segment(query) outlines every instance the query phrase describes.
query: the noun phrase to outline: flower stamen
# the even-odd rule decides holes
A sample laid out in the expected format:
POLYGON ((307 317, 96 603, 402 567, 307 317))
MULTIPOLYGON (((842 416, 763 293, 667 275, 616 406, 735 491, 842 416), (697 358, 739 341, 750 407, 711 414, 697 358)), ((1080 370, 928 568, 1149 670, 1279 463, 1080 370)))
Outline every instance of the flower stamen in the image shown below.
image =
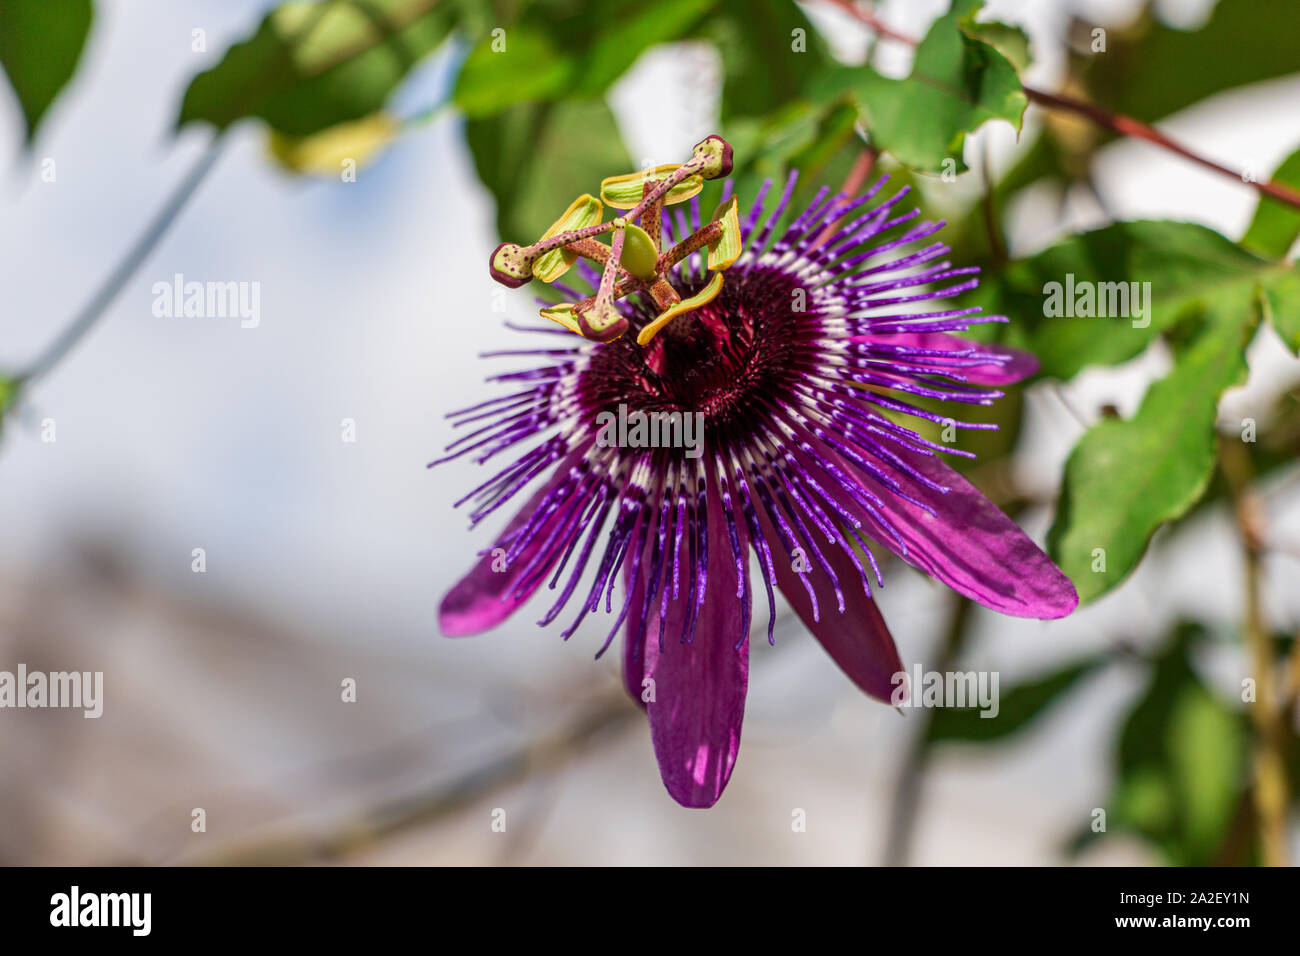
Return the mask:
POLYGON ((514 289, 535 278, 551 284, 562 277, 580 257, 601 265, 601 278, 595 294, 581 301, 543 308, 542 316, 592 340, 609 343, 622 335, 631 323, 614 303, 632 293, 646 294, 661 312, 637 338, 644 345, 673 319, 710 302, 722 285, 718 280, 686 300, 669 279, 670 271, 693 254, 708 247, 707 268, 718 272, 731 266, 742 253, 737 200, 733 198, 719 206, 712 220, 665 251, 661 251, 663 207, 689 200, 701 191, 704 182, 731 174, 732 148, 719 136, 710 136, 694 147, 691 160, 679 165, 670 164, 602 180, 599 200, 586 194, 577 198, 537 242, 527 246, 503 242, 490 256, 490 272, 495 280, 514 289), (600 223, 604 205, 631 209, 625 214, 600 223), (596 237, 613 231, 610 246, 598 241, 596 237))

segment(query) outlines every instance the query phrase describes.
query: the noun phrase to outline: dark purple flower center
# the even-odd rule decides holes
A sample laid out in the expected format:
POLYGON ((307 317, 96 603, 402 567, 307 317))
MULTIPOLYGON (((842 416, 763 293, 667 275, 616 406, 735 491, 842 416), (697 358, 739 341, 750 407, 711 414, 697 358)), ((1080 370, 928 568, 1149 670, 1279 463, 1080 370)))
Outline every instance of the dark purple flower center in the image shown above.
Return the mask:
MULTIPOLYGON (((804 351, 796 334, 800 322, 816 321, 816 316, 791 310, 800 290, 794 278, 779 270, 736 267, 728 273, 728 281, 714 301, 677 319, 645 347, 637 345, 635 331, 651 318, 646 310, 632 304, 632 332, 597 352, 583 375, 600 410, 612 409, 623 402, 630 411, 704 413, 705 428, 713 435, 724 434, 733 425, 747 420, 764 398, 784 393, 804 351)), ((678 282, 678 291, 685 297, 695 294, 705 284, 701 278, 678 282)))

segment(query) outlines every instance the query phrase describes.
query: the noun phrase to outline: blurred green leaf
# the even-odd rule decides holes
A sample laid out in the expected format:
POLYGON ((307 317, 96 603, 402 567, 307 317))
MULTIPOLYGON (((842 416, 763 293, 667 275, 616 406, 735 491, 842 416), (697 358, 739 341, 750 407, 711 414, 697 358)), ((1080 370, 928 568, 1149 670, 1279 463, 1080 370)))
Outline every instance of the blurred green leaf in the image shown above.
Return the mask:
MULTIPOLYGON (((1162 24, 1149 10, 1126 28, 1104 28, 1076 19, 1073 28, 1078 52, 1073 55, 1061 89, 1109 109, 1153 123, 1219 91, 1300 71, 1300 59, 1294 55, 1294 40, 1285 29, 1243 28, 1242 24, 1268 24, 1276 21, 1271 0, 1218 0, 1211 20, 1203 27, 1189 31, 1162 24), (1105 34, 1106 50, 1093 52, 1098 28, 1105 34)), ((1089 180, 1094 152, 1116 136, 1078 117, 1055 111, 1043 111, 1044 128, 1031 150, 1026 152, 1013 170, 997 186, 1000 201, 1041 178, 1060 179, 1065 185, 1089 180)))
POLYGON ((678 39, 690 30, 718 0, 666 0, 647 6, 627 4, 573 5, 554 0, 526 7, 520 17, 500 30, 492 28, 474 45, 458 77, 454 100, 468 116, 480 118, 518 103, 568 98, 585 99, 604 93, 650 46, 678 39))
POLYGON ((1084 58, 1084 79, 1094 102, 1146 122, 1156 121, 1218 92, 1300 71, 1293 20, 1281 16, 1276 0, 1218 0, 1209 19, 1201 28, 1189 31, 1169 26, 1147 15, 1131 30, 1107 30, 1107 50, 1084 58))
POLYGON ((474 47, 461 68, 454 93, 454 101, 468 117, 476 118, 490 115, 516 103, 551 99, 564 90, 576 70, 575 60, 559 50, 547 32, 533 25, 522 24, 508 28, 501 38, 490 37, 474 47))
POLYGON ((962 32, 972 38, 984 42, 998 50, 1013 66, 1017 72, 1025 70, 1031 62, 1029 38, 1021 28, 996 21, 976 22, 968 16, 959 24, 962 32))
POLYGON ((1023 729, 1047 712, 1082 681, 1109 660, 1109 656, 1096 656, 999 692, 999 713, 994 717, 983 717, 979 708, 941 708, 933 711, 928 733, 929 741, 936 743, 962 742, 975 743, 999 741, 1023 729))
POLYGON ((1003 272, 984 276, 979 292, 969 297, 992 313, 1004 313, 1012 319, 1009 343, 1028 348, 1040 358, 1043 376, 1069 379, 1088 366, 1119 364, 1139 355, 1159 333, 1196 314, 1208 299, 1226 305, 1235 302, 1238 312, 1254 305, 1261 289, 1278 289, 1275 312, 1289 314, 1293 299, 1287 294, 1296 273, 1290 267, 1255 256, 1212 230, 1195 224, 1163 221, 1137 221, 1116 224, 1068 238, 1034 256, 1010 264, 1003 272), (1131 284, 1122 290, 1115 283, 1138 283, 1137 294, 1144 299, 1149 285, 1148 315, 1135 323, 1122 315, 1107 318, 1044 314, 1049 306, 1077 301, 1086 283, 1091 284, 1095 307, 1103 293, 1129 315, 1135 314, 1131 284))
POLYGON ((290 2, 268 13, 252 38, 231 47, 217 66, 195 77, 186 92, 177 126, 204 120, 222 130, 244 117, 259 117, 284 136, 303 137, 378 112, 413 66, 443 43, 454 23, 456 6, 434 0, 336 0, 320 3, 290 2))
MULTIPOLYGON (((677 39, 687 32, 702 16, 716 4, 718 0, 656 0, 652 3, 629 5, 628 11, 622 19, 603 25, 583 59, 583 67, 571 94, 577 97, 596 95, 606 89, 647 49, 653 45, 677 39)), ((602 14, 619 8, 616 4, 595 6, 602 14)))
POLYGON ((1179 865, 1204 865, 1216 862, 1230 830, 1248 775, 1248 732, 1245 719, 1203 685, 1190 664, 1190 652, 1202 634, 1198 625, 1179 625, 1166 651, 1156 661, 1148 688, 1122 726, 1117 753, 1117 779, 1107 806, 1107 831, 1136 832, 1156 845, 1170 862, 1179 865))
POLYGON ((91 0, 3 0, 0 4, 0 63, 19 100, 26 123, 26 142, 30 145, 47 110, 74 74, 91 27, 93 12, 91 0))
MULTIPOLYGON (((1279 259, 1285 257, 1300 234, 1300 210, 1261 194, 1254 218, 1240 244, 1265 257, 1279 259)), ((1271 177, 1273 181, 1292 187, 1300 187, 1300 151, 1296 151, 1281 164, 1271 177)))
POLYGON ((520 103, 492 116, 466 120, 466 137, 480 178, 497 200, 497 225, 502 238, 528 243, 538 238, 578 195, 598 192, 600 181, 612 171, 631 169, 632 162, 622 144, 613 116, 603 100, 567 100, 551 103, 520 103))
POLYGON ((723 63, 722 119, 727 121, 740 116, 766 116, 803 95, 807 85, 830 61, 820 36, 796 4, 785 0, 722 0, 699 34, 715 43, 723 63))
POLYGON ((790 205, 791 212, 802 208, 810 194, 822 185, 839 185, 847 175, 848 170, 864 146, 855 133, 856 109, 846 102, 818 105, 800 99, 788 104, 764 119, 745 117, 734 119, 724 127, 724 134, 732 145, 737 162, 733 177, 736 183, 736 193, 745 204, 752 200, 764 179, 772 179, 779 189, 791 169, 798 169, 800 177, 790 205))
POLYGON ((1290 268, 1280 273, 1271 281, 1263 287, 1264 295, 1268 310, 1268 320, 1275 330, 1292 351, 1300 354, 1300 269, 1290 268))
POLYGON ((1176 357, 1173 372, 1150 388, 1135 416, 1130 420, 1106 419, 1089 429, 1074 448, 1066 464, 1057 518, 1047 537, 1048 552, 1074 583, 1082 603, 1092 600, 1119 584, 1138 564, 1154 531, 1162 524, 1184 515, 1206 491, 1214 470, 1217 451, 1216 417, 1218 399, 1225 389, 1244 380, 1246 372, 1244 351, 1262 313, 1261 302, 1242 298, 1235 290, 1202 298, 1202 329, 1176 357))
POLYGON ((855 68, 853 84, 871 140, 906 165, 922 172, 943 172, 947 160, 954 172, 964 171, 963 148, 966 135, 990 120, 1004 119, 1019 132, 1027 101, 1014 66, 997 48, 967 32, 970 14, 981 5, 975 0, 956 0, 951 11, 934 23, 918 46, 911 74, 905 80, 886 79, 869 66, 855 68))

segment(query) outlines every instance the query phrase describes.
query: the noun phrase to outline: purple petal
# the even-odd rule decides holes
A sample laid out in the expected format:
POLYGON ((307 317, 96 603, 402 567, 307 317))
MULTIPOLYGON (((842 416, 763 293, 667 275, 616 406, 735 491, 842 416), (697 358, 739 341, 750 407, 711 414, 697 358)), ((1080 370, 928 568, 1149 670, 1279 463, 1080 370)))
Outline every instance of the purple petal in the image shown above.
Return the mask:
MULTIPOLYGON (((854 684, 870 696, 884 703, 895 703, 890 699, 896 686, 891 678, 905 671, 893 639, 875 602, 863 589, 858 570, 841 548, 821 542, 820 550, 824 560, 830 564, 844 599, 845 611, 840 612, 834 583, 826 568, 819 568, 811 554, 806 557, 811 566, 803 573, 796 572, 785 555, 773 555, 777 583, 788 602, 806 626, 854 684), (818 621, 814 619, 813 604, 801 578, 811 586, 816 596, 818 621)), ((776 534, 769 527, 769 541, 776 541, 776 534)))
MULTIPOLYGON (((439 626, 444 636, 455 637, 478 634, 490 629, 504 621, 526 602, 546 578, 545 568, 529 567, 557 523, 564 509, 556 509, 534 534, 528 545, 502 570, 493 570, 502 563, 492 553, 516 530, 528 522, 549 493, 565 479, 571 463, 577 460, 572 454, 557 467, 552 477, 513 518, 496 542, 464 577, 444 596, 439 609, 439 626), (527 587, 517 594, 512 593, 526 570, 532 579, 527 587)), ((556 560, 559 552, 552 548, 553 553, 546 563, 548 568, 556 560)))
MULTIPOLYGON (((631 596, 630 616, 625 627, 625 638, 622 644, 622 674, 625 688, 633 700, 644 710, 647 704, 642 700, 643 684, 645 676, 645 661, 639 642, 635 639, 639 629, 639 615, 644 604, 648 570, 648 559, 644 559, 634 579, 630 572, 631 561, 625 566, 623 575, 625 587, 631 596)), ((647 552, 654 547, 653 535, 647 545, 647 552)))
MULTIPOLYGON (((715 805, 729 779, 738 754, 747 688, 749 640, 742 632, 745 616, 737 594, 739 582, 726 520, 710 474, 708 508, 708 576, 693 642, 680 642, 689 607, 687 593, 670 603, 662 653, 658 644, 658 610, 655 606, 645 641, 645 674, 653 680, 654 699, 647 705, 654 748, 665 787, 678 804, 695 809, 715 805)), ((741 552, 745 557, 745 589, 748 596, 748 545, 743 522, 737 522, 741 552)))
POLYGON ((1017 525, 954 470, 938 458, 895 448, 895 452, 920 473, 950 490, 944 495, 913 482, 909 492, 935 510, 933 515, 894 494, 882 494, 885 516, 907 545, 905 554, 891 535, 866 514, 860 514, 876 539, 913 565, 983 605, 1011 616, 1051 619, 1067 616, 1079 601, 1073 584, 1017 525))

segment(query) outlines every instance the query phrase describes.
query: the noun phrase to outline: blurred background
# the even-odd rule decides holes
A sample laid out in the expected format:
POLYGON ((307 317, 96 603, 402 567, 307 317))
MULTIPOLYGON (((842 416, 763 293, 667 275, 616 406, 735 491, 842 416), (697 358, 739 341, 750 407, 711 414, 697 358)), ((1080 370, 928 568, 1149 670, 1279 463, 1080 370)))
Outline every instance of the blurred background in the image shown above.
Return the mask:
MULTIPOLYGON (((1238 241, 1257 214, 1258 191, 1137 138, 1116 138, 1078 115, 1030 106, 1020 133, 1003 120, 972 127, 956 179, 905 169, 854 112, 838 114, 817 72, 870 61, 884 77, 907 77, 913 52, 863 23, 865 13, 916 39, 949 9, 946 0, 650 3, 378 3, 417 37, 401 57, 383 44, 384 19, 339 20, 323 57, 378 55, 353 74, 305 67, 302 88, 247 93, 312 11, 262 0, 0 1, 0 56, 12 86, 0 95, 1 371, 18 380, 84 308, 103 313, 65 356, 15 391, 0 442, 0 669, 103 671, 104 716, 88 721, 76 710, 0 710, 0 864, 335 862, 363 864, 1119 864, 1292 861, 1300 851, 1294 811, 1270 840, 1260 816, 1259 747, 1269 732, 1296 794, 1294 633, 1300 622, 1300 486, 1295 483, 1300 359, 1267 324, 1249 345, 1250 379, 1223 395, 1217 418, 1229 436, 1246 417, 1261 424, 1248 503, 1218 479, 1156 536, 1137 570, 1063 622, 1019 621, 963 605, 942 586, 894 563, 879 601, 907 664, 1000 672, 1002 719, 894 710, 863 698, 794 619, 782 618, 775 647, 755 646, 743 750, 725 797, 708 813, 681 809, 663 792, 643 716, 621 694, 614 659, 592 660, 607 628, 600 619, 566 643, 529 608, 488 636, 448 641, 437 632, 437 604, 497 527, 470 534, 452 502, 482 478, 465 462, 425 470, 453 435, 443 414, 498 394, 482 378, 507 366, 477 353, 529 342, 504 324, 536 315, 531 289, 500 295, 483 264, 501 237, 526 241, 603 175, 684 159, 695 141, 719 130, 736 144, 744 183, 794 164, 835 188, 862 162, 914 186, 927 214, 945 216, 957 256, 997 268, 1118 220, 1191 220, 1238 241), (260 284, 260 320, 157 316, 153 286, 185 279, 260 284), (1274 732, 1256 721, 1241 693, 1252 666, 1242 621, 1253 594, 1275 656, 1274 732), (114 296, 102 288, 177 191, 186 201, 114 296), (498 28, 528 61, 523 71, 487 82, 482 63, 498 28), (600 137, 592 170, 565 152, 584 135, 600 137), (1264 537, 1243 549, 1243 512, 1264 537), (582 58, 608 37, 620 55, 582 58), (790 52, 794 29, 808 29, 807 52, 790 52)), ((1300 143, 1300 23, 1292 3, 1005 0, 979 15, 1024 29, 1032 55, 1021 80, 1136 116, 1230 168, 1265 182, 1300 143)), ((1149 384, 1170 372, 1172 350, 1159 338, 1131 358, 1033 382, 998 405, 1003 431, 971 475, 1043 542, 1071 448, 1102 418, 1133 416, 1149 384)))

